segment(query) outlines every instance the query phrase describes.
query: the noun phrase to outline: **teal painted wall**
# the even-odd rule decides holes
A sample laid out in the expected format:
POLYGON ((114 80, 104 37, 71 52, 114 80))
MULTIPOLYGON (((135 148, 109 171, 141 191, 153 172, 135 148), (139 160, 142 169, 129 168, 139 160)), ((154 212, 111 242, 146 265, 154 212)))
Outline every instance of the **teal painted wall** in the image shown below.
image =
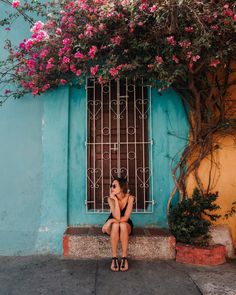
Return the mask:
MULTIPOLYGON (((177 94, 171 89, 164 92, 160 96, 154 88, 151 93, 152 106, 151 110, 152 122, 152 130, 153 145, 152 149, 153 157, 153 197, 155 201, 154 212, 149 214, 132 214, 132 218, 135 226, 150 226, 167 227, 166 211, 167 201, 173 187, 173 180, 171 174, 171 160, 176 154, 178 160, 178 154, 186 143, 188 136, 188 127, 186 118, 181 101, 177 94)), ((69 178, 68 211, 68 225, 102 225, 107 217, 109 213, 86 213, 86 208, 85 204, 86 196, 86 99, 86 92, 84 88, 78 89, 71 89, 70 96, 69 145, 69 178)))
MULTIPOLYGON (((108 214, 85 214, 86 184, 86 93, 83 87, 79 89, 63 87, 54 92, 50 91, 46 94, 34 98, 30 94, 18 100, 8 100, 0 109, 0 167, 1 171, 0 184, 0 255, 27 255, 43 253, 62 254, 62 237, 67 225, 85 225, 89 224, 102 225, 108 214)), ((183 109, 178 96, 170 89, 161 96, 153 89, 152 97, 153 139, 153 168, 154 198, 156 202, 153 214, 140 215, 136 214, 132 216, 135 226, 144 225, 166 226, 166 203, 173 183, 170 171, 170 158, 177 153, 185 142, 181 137, 187 138, 188 129, 183 109), (176 133, 179 138, 169 134, 169 132, 176 133)), ((29 29, 20 22, 16 21, 13 26, 11 31, 0 30, 1 41, 7 38, 13 39, 16 44, 29 35, 29 29)), ((8 7, 1 2, 0 7, 0 16, 4 14, 8 7)), ((0 45, 0 57, 4 58, 6 53, 3 49, 3 41, 0 45)))
MULTIPOLYGON (((67 225, 67 196, 68 136, 68 88, 64 87, 54 92, 50 92, 39 97, 26 96, 18 100, 7 100, 0 109, 0 167, 1 171, 0 184, 0 255, 26 255, 42 253, 62 254, 62 237, 67 225)), ((30 36, 30 28, 21 20, 16 20, 12 26, 12 31, 6 31, 1 26, 0 35, 1 39, 0 48, 0 58, 3 59, 7 53, 3 48, 5 39, 13 40, 15 45, 30 36)), ((12 12, 14 9, 0 2, 0 18, 8 12, 12 12)), ((13 85, 5 85, 0 91, 11 88, 13 85)))

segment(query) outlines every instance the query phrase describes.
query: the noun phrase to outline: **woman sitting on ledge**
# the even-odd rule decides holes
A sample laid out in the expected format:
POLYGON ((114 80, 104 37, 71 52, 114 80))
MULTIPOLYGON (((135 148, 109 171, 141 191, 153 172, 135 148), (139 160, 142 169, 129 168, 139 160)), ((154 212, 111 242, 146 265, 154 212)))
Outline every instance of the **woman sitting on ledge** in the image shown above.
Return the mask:
POLYGON ((128 236, 133 234, 133 223, 130 217, 133 207, 134 200, 134 196, 128 194, 128 184, 126 178, 115 178, 112 183, 110 195, 108 201, 111 211, 111 213, 102 228, 102 232, 106 234, 110 235, 111 239, 112 253, 112 257, 111 270, 116 271, 128 271, 128 262, 127 258, 128 246, 128 236), (117 254, 117 248, 119 239, 121 240, 122 248, 122 253, 121 264, 119 268, 117 254))

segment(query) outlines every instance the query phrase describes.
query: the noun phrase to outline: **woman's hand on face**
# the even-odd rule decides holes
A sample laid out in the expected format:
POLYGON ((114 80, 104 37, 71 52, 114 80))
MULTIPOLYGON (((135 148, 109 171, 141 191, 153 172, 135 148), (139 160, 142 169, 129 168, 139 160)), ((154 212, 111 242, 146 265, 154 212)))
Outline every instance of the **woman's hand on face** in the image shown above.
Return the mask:
POLYGON ((110 199, 117 200, 118 200, 115 194, 111 192, 110 195, 110 199))

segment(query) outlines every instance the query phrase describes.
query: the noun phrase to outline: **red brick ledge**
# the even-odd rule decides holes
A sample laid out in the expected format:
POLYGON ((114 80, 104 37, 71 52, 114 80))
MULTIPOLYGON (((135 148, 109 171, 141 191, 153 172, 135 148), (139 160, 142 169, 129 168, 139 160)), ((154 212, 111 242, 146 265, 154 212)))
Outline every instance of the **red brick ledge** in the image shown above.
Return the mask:
POLYGON ((225 256, 226 250, 224 245, 222 245, 218 244, 205 247, 195 246, 181 243, 177 243, 176 246, 176 261, 182 263, 192 264, 197 265, 204 265, 206 266, 223 264, 226 261, 225 256))

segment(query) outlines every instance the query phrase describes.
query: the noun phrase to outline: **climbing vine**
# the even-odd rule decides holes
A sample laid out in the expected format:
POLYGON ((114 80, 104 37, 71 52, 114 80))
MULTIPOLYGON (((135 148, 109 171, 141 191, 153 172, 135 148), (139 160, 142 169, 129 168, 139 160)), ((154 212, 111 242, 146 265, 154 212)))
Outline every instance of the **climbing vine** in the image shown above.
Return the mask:
POLYGON ((173 88, 179 93, 184 107, 190 128, 190 134, 181 156, 173 158, 171 170, 175 185, 168 201, 167 214, 173 196, 179 191, 180 201, 187 195, 186 182, 189 175, 193 173, 201 193, 207 193, 211 188, 211 172, 210 170, 208 187, 204 187, 198 171, 202 160, 208 157, 214 164, 214 151, 219 148, 218 139, 227 135, 235 135, 236 124, 233 118, 233 108, 229 106, 230 90, 235 83, 234 79, 236 51, 236 10, 234 1, 216 0, 167 0, 163 1, 145 0, 91 0, 63 1, 43 4, 39 1, 26 2, 2 0, 0 2, 12 6, 12 11, 0 23, 5 30, 10 30, 11 23, 17 17, 23 17, 31 26, 31 37, 22 41, 18 46, 14 46, 10 40, 6 40, 5 48, 10 52, 8 58, 1 62, 1 86, 8 86, 1 95, 2 103, 11 97, 18 98, 29 92, 35 96, 62 85, 81 85, 88 76, 97 77, 100 84, 112 79, 127 77, 145 77, 149 83, 157 88, 160 94, 168 88, 173 88), (31 16, 36 13, 37 21, 31 16))

